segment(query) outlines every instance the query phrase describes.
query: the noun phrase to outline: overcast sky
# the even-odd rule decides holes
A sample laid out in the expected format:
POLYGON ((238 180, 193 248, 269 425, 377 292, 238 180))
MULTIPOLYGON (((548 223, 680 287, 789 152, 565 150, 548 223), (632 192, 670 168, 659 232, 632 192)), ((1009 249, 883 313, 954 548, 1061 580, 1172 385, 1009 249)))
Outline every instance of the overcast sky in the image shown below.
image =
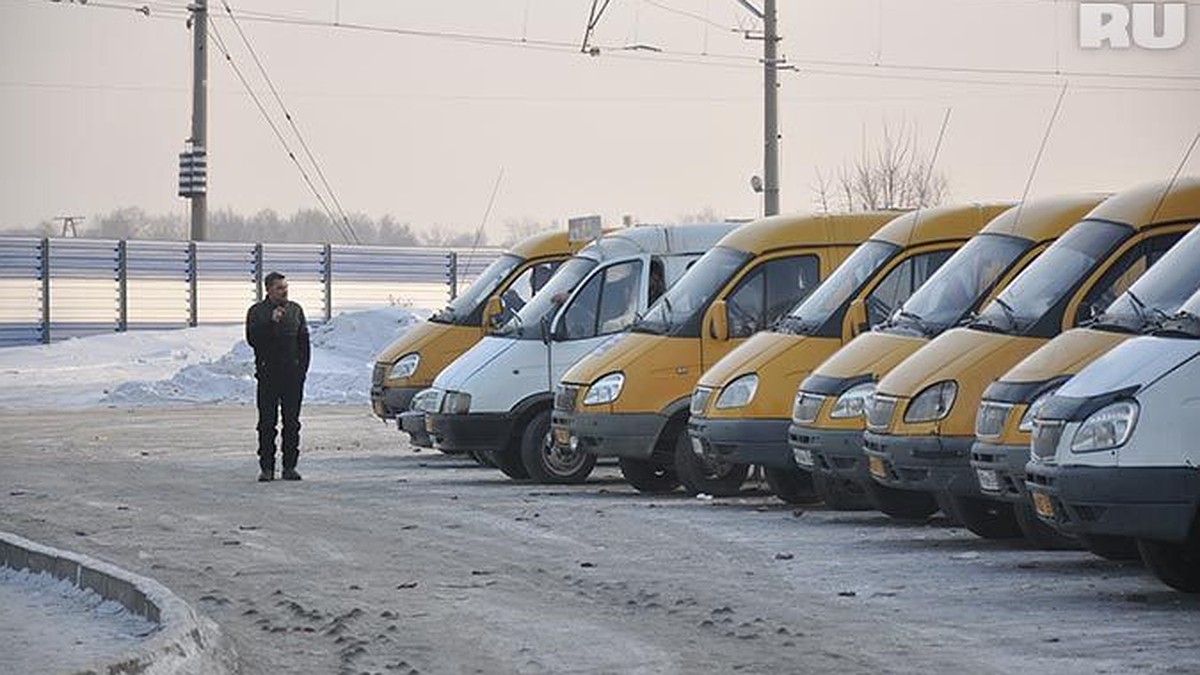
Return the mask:
MULTIPOLYGON (((761 45, 731 29, 760 27, 736 0, 613 0, 592 41, 603 49, 595 58, 578 52, 592 0, 228 0, 244 31, 346 211, 393 216, 418 228, 474 229, 483 218, 494 184, 503 173, 487 230, 502 236, 506 219, 561 219, 588 213, 658 222, 709 209, 729 217, 754 217, 762 205, 748 184, 763 162, 761 45), (257 20, 268 15, 301 18, 319 25, 257 20), (495 42, 455 39, 448 34, 500 38, 495 42), (662 51, 621 50, 639 43, 662 51), (389 30, 356 30, 348 24, 389 30)), ((1200 2, 1189 5, 1188 43, 1173 51, 1080 49, 1077 2, 1050 0, 778 0, 783 53, 798 70, 781 75, 782 202, 785 212, 813 209, 816 171, 832 172, 874 141, 884 123, 914 125, 931 152, 947 110, 952 111, 937 164, 957 201, 1019 198, 1065 81, 1069 85, 1030 196, 1076 191, 1108 191, 1171 176, 1200 128, 1200 2)), ((186 201, 176 197, 177 156, 190 132, 191 40, 182 16, 185 0, 92 0, 85 6, 45 0, 0 0, 0 227, 28 227, 58 215, 94 215, 134 204, 154 213, 186 213, 186 201)), ((268 207, 284 213, 319 205, 218 48, 209 53, 209 209, 230 207, 247 215, 268 207)), ((276 105, 220 0, 209 0, 217 30, 271 113, 276 105)), ((1190 158, 1186 173, 1200 174, 1200 148, 1190 158)))

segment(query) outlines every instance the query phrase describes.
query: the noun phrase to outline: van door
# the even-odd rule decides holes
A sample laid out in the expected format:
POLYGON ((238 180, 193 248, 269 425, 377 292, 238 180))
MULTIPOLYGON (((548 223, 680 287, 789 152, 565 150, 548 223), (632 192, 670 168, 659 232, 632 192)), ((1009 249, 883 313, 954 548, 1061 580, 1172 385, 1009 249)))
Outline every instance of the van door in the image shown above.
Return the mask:
POLYGON ((763 260, 747 269, 734 281, 726 287, 733 289, 718 297, 724 303, 716 303, 707 310, 701 334, 701 371, 708 369, 741 342, 755 333, 770 326, 807 296, 820 282, 820 259, 815 253, 781 255, 763 260), (722 323, 713 315, 723 309, 725 330, 714 329, 722 323))
POLYGON ((596 270, 567 302, 555 318, 553 325, 552 340, 549 347, 552 351, 552 365, 551 382, 557 382, 566 369, 593 349, 608 336, 624 332, 630 327, 645 307, 648 269, 646 260, 639 258, 617 262, 596 270))

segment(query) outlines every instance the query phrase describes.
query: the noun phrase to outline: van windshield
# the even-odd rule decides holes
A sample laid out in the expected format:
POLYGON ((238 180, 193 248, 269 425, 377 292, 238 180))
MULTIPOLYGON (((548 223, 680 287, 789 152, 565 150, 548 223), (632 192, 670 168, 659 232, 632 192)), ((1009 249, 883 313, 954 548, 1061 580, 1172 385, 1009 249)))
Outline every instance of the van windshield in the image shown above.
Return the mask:
POLYGON ((506 253, 502 255, 486 268, 467 289, 453 300, 444 308, 431 316, 429 320, 438 323, 461 325, 477 325, 480 321, 479 311, 482 305, 498 286, 525 260, 518 256, 506 253))
POLYGON ((528 303, 502 327, 496 331, 497 335, 522 339, 542 339, 543 328, 543 320, 551 318, 568 296, 598 263, 590 257, 576 256, 566 261, 546 284, 528 303))
POLYGON ((876 271, 901 250, 899 246, 881 241, 871 240, 860 245, 816 290, 781 320, 781 328, 790 333, 808 335, 818 332, 827 321, 844 308, 847 302, 872 278, 876 271))
POLYGON ((1167 264, 1155 264, 1103 312, 1091 326, 1098 328, 1106 328, 1124 332, 1141 333, 1156 327, 1181 308, 1191 295, 1200 288, 1200 255, 1200 229, 1196 229, 1173 246, 1163 260, 1167 264))
POLYGON ((1030 240, 1018 237, 988 233, 975 236, 958 251, 906 301, 891 320, 889 326, 913 330, 928 337, 932 337, 957 324, 992 289, 994 285, 1033 244, 1030 240))
POLYGON ((1083 221, 1070 229, 1015 278, 996 298, 985 307, 971 325, 982 330, 1017 335, 1030 330, 1065 298, 1069 296, 1109 255, 1119 245, 1134 233, 1128 226, 1102 221, 1083 221))
POLYGON ((710 250, 694 263, 682 277, 666 291, 631 330, 635 332, 663 335, 686 335, 695 337, 700 335, 699 325, 708 306, 723 287, 752 257, 750 253, 722 247, 717 247, 710 250))
POLYGON ((1198 291, 1186 302, 1180 308, 1172 319, 1164 322, 1163 332, 1171 335, 1196 339, 1200 339, 1200 291, 1198 291))

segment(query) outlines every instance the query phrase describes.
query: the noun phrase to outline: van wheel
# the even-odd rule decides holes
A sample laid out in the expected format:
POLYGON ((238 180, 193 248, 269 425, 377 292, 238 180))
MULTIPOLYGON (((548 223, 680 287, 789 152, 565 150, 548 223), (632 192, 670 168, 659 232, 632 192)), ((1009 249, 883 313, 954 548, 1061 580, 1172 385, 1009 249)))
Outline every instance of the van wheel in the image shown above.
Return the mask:
POLYGON ((738 494, 748 475, 750 467, 746 464, 737 464, 723 461, 718 458, 698 456, 693 450, 690 436, 685 429, 677 435, 674 452, 674 466, 676 474, 688 493, 694 495, 702 493, 720 497, 734 496, 738 494))
POLYGON ((643 460, 621 457, 618 461, 619 467, 625 479, 638 491, 648 493, 665 493, 673 491, 679 485, 679 481, 672 467, 643 460))
POLYGON ((1099 535, 1089 534, 1081 537, 1081 541, 1086 549, 1093 554, 1111 561, 1131 561, 1140 560, 1140 553, 1136 540, 1130 537, 1106 535, 1099 535))
POLYGON ((898 489, 873 482, 867 486, 867 493, 872 503, 878 510, 895 519, 909 521, 925 521, 940 509, 935 497, 928 493, 898 489))
POLYGON ((819 472, 813 472, 813 482, 816 494, 829 508, 840 511, 856 511, 871 510, 875 508, 862 485, 854 481, 834 476, 828 476, 819 472))
POLYGON ((796 468, 788 468, 764 467, 764 473, 769 489, 781 500, 790 504, 812 504, 820 501, 820 497, 815 487, 812 473, 796 468))
POLYGON ((1029 502, 1026 500, 1014 505, 1014 515, 1023 535, 1034 547, 1044 550, 1080 550, 1084 548, 1083 543, 1076 537, 1062 533, 1040 519, 1029 502))
POLYGON ((1194 525, 1188 541, 1182 543, 1151 540, 1138 540, 1137 545, 1142 559, 1149 570, 1162 582, 1175 589, 1190 593, 1200 593, 1200 538, 1194 525))
POLYGON ((491 468, 496 468, 496 466, 489 456, 489 454, 485 451, 472 450, 469 454, 480 466, 491 468))
POLYGON ((954 496, 949 495, 945 502, 953 512, 952 517, 973 533, 985 539, 1010 539, 1022 537, 1022 532, 1017 522, 1012 503, 982 498, 954 496))
POLYGON ((521 453, 510 443, 509 447, 496 450, 489 450, 483 451, 487 458, 506 476, 515 480, 524 480, 530 478, 521 457, 521 453))
POLYGON ((577 484, 585 481, 595 467, 595 457, 580 450, 561 449, 552 442, 551 431, 551 410, 544 410, 536 415, 525 428, 521 440, 521 459, 528 474, 536 483, 577 484))

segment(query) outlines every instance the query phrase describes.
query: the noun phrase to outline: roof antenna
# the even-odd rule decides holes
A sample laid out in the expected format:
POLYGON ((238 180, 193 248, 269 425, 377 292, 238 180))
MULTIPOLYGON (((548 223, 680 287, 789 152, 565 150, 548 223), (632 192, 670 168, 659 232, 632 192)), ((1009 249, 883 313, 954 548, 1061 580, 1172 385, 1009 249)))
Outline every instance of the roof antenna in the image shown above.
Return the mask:
POLYGON ((1053 127, 1057 119, 1069 85, 1069 81, 1064 81, 1058 97, 1056 105, 1045 131, 1038 151, 1031 169, 1019 204, 1013 226, 1020 224, 1024 206, 1029 193, 1053 127))
POLYGON ((1176 169, 1167 187, 1156 206, 1150 221, 1152 222, 1156 220, 1159 212, 1178 179, 1181 173, 1186 166, 1192 154, 1200 141, 1200 133, 1199 131, 1192 141, 1182 160, 1176 169))

